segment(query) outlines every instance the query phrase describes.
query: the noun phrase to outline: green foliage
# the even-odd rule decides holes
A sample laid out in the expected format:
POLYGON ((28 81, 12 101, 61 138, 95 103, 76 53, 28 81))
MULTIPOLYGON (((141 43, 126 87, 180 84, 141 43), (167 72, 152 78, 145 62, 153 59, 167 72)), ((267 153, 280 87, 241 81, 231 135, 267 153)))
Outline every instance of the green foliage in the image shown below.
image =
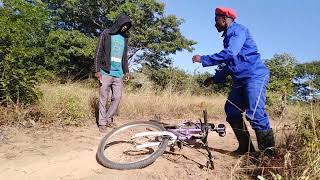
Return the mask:
POLYGON ((147 65, 143 71, 149 78, 153 83, 156 89, 161 90, 167 90, 165 89, 175 92, 185 92, 189 90, 190 84, 192 80, 191 76, 186 73, 185 71, 177 69, 178 68, 162 68, 158 70, 153 70, 149 68, 148 69, 147 65))
POLYGON ((170 67, 168 68, 153 69, 148 66, 143 66, 138 72, 134 73, 135 77, 134 82, 130 82, 131 89, 137 90, 138 89, 145 89, 145 86, 152 86, 155 89, 160 91, 167 90, 171 92, 188 93, 194 95, 210 95, 215 93, 219 93, 226 94, 230 89, 231 83, 231 79, 228 79, 228 82, 224 84, 213 84, 207 87, 204 86, 204 82, 207 78, 213 76, 209 73, 199 74, 195 74, 193 75, 186 72, 177 68, 170 67), (151 85, 150 85, 149 81, 151 81, 151 85))
POLYGON ((266 64, 270 70, 270 79, 268 89, 269 91, 283 93, 290 93, 293 91, 293 87, 292 80, 295 76, 296 75, 296 71, 295 67, 297 64, 297 60, 293 57, 288 54, 276 54, 272 59, 266 60, 266 64))
POLYGON ((303 79, 305 78, 309 80, 305 83, 317 89, 320 89, 320 61, 314 61, 312 62, 304 63, 297 65, 296 69, 297 73, 297 76, 295 77, 303 79))
POLYGON ((46 31, 48 15, 44 4, 40 1, 36 1, 32 3, 29 3, 23 0, 11 0, 9 1, 4 1, 4 7, 0 8, 0 89, 0 103, 5 104, 13 102, 28 104, 36 101, 40 94, 36 87, 36 86, 40 79, 42 72, 46 72, 43 67, 44 63, 44 50, 43 46, 47 31, 46 31))
POLYGON ((156 68, 165 67, 171 64, 171 60, 168 55, 185 49, 191 52, 192 46, 196 42, 186 39, 180 32, 179 26, 184 21, 173 15, 167 16, 164 15, 164 4, 153 0, 129 0, 125 1, 111 0, 95 0, 91 1, 77 0, 32 0, 28 1, 22 0, 6 0, 4 5, 0 10, 1 15, 0 20, 0 56, 1 60, 0 65, 1 74, 0 85, 1 103, 16 102, 31 103, 37 100, 39 93, 36 88, 37 83, 42 79, 52 74, 46 70, 65 76, 70 75, 82 78, 89 74, 95 52, 96 40, 102 30, 110 26, 115 18, 119 13, 124 12, 131 16, 134 25, 130 33, 131 37, 129 53, 129 57, 132 63, 147 64, 152 68, 156 68))
POLYGON ((267 94, 268 101, 268 104, 280 103, 282 101, 286 101, 287 95, 291 94, 293 91, 293 85, 292 81, 296 74, 296 70, 295 68, 297 64, 297 60, 293 57, 288 54, 284 53, 285 54, 275 54, 273 58, 266 60, 265 64, 267 65, 270 70, 270 76, 267 94))
POLYGON ((108 27, 112 24, 112 21, 106 16, 108 12, 110 12, 112 7, 116 5, 114 0, 89 0, 91 1, 83 0, 43 0, 48 3, 48 8, 51 16, 51 20, 53 21, 55 28, 67 30, 67 31, 78 30, 90 37, 98 37, 100 33, 104 29, 108 27))
POLYGON ((305 112, 301 118, 302 120, 300 125, 299 123, 299 128, 297 128, 297 130, 300 135, 302 141, 305 148, 307 148, 310 153, 310 151, 312 152, 319 151, 320 145, 319 139, 320 135, 320 119, 318 116, 314 117, 314 115, 309 112, 305 112))
POLYGON ((198 84, 200 89, 199 90, 200 94, 210 95, 211 94, 216 93, 227 94, 230 90, 232 85, 232 80, 230 76, 228 78, 227 76, 227 81, 225 83, 213 84, 212 84, 207 87, 204 86, 204 81, 208 78, 213 76, 209 73, 204 73, 202 74, 198 74, 194 75, 194 78, 197 83, 198 84))
POLYGON ((61 75, 72 75, 78 78, 82 78, 87 76, 91 70, 93 63, 94 52, 96 44, 95 40, 91 38, 86 36, 82 33, 78 31, 73 31, 58 30, 50 32, 46 41, 45 49, 46 53, 46 59, 45 63, 47 68, 61 75))
POLYGON ((285 145, 285 152, 292 152, 291 159, 292 163, 289 165, 293 166, 289 168, 290 173, 285 173, 291 175, 290 179, 291 177, 298 177, 295 179, 319 179, 320 175, 319 173, 320 167, 320 160, 319 156, 320 152, 320 140, 319 142, 320 134, 320 121, 319 110, 319 106, 315 105, 309 107, 304 105, 303 111, 299 113, 300 115, 295 123, 295 128, 292 134, 288 139, 285 145))
POLYGON ((95 37, 99 36, 100 32, 104 29, 111 26, 117 15, 123 12, 130 16, 133 22, 133 26, 130 31, 130 36, 129 59, 131 64, 140 64, 145 63, 149 65, 153 68, 167 67, 172 63, 168 55, 179 51, 186 50, 190 51, 194 50, 191 46, 195 44, 195 42, 187 39, 181 34, 179 26, 184 22, 173 15, 165 16, 164 13, 164 4, 154 0, 125 0, 121 1, 117 0, 93 0, 89 1, 81 0, 47 0, 52 17, 52 18, 56 23, 56 28, 61 28, 67 30, 78 30, 88 36, 95 37))
POLYGON ((154 0, 129 0, 124 2, 111 11, 110 16, 113 19, 118 14, 122 12, 126 13, 132 18, 133 26, 130 32, 131 38, 130 42, 132 47, 130 51, 131 63, 145 63, 154 68, 166 67, 171 64, 171 60, 168 56, 169 54, 173 54, 179 51, 185 50, 192 51, 193 49, 191 46, 195 44, 196 42, 187 39, 181 34, 179 26, 183 23, 183 19, 179 19, 174 15, 164 16, 164 4, 154 0))

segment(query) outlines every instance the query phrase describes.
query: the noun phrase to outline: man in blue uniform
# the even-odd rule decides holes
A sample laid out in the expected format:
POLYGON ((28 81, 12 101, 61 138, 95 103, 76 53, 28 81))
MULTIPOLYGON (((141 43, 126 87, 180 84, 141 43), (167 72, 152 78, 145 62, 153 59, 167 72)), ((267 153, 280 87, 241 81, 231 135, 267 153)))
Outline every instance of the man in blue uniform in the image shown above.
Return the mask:
POLYGON ((205 81, 206 84, 215 83, 221 83, 225 82, 226 76, 231 75, 233 82, 233 86, 225 106, 225 110, 227 117, 227 121, 231 126, 239 143, 239 147, 235 152, 241 155, 246 153, 255 151, 250 139, 250 135, 244 122, 242 117, 242 113, 245 112, 246 118, 250 123, 256 134, 259 149, 264 152, 274 154, 274 137, 272 129, 270 127, 269 120, 265 110, 266 96, 266 90, 269 78, 269 71, 262 61, 256 45, 247 28, 235 22, 236 16, 235 11, 229 8, 224 8, 222 7, 215 10, 215 26, 218 32, 223 32, 224 41, 223 42, 224 48, 221 52, 210 55, 196 55, 192 57, 193 62, 201 63, 204 67, 222 64, 225 65, 219 70, 217 70, 215 75, 205 81))

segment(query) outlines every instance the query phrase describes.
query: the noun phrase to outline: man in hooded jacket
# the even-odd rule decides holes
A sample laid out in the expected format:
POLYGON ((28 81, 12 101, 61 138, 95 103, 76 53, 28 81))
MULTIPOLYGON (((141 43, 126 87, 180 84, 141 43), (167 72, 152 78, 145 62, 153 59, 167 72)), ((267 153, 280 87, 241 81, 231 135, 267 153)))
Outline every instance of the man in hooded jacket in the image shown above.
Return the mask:
POLYGON ((123 87, 123 78, 128 81, 129 77, 129 72, 127 55, 128 49, 128 38, 127 31, 131 28, 132 24, 130 19, 127 15, 122 13, 118 16, 116 20, 110 29, 106 29, 101 33, 98 45, 96 50, 95 65, 95 76, 99 79, 101 86, 100 86, 99 109, 98 126, 100 132, 106 132, 108 127, 114 127, 113 117, 117 111, 121 99, 123 87), (111 99, 111 104, 107 110, 106 105, 107 101, 111 89, 112 94, 111 99))

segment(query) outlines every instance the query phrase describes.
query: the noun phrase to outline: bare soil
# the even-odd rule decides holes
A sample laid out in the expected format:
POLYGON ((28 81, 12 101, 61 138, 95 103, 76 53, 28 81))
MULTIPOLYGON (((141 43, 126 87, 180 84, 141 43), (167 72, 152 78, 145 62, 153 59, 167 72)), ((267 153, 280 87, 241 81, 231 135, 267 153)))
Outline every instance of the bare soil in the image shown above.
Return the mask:
MULTIPOLYGON (((215 133, 209 134, 209 145, 214 157, 215 170, 210 170, 206 168, 207 155, 205 150, 183 147, 180 151, 177 147, 175 152, 167 151, 152 164, 142 169, 121 171, 106 168, 97 163, 96 158, 96 152, 98 145, 104 134, 98 132, 97 128, 94 124, 84 127, 72 127, 60 128, 56 127, 46 128, 35 127, 26 129, 20 128, 4 127, 0 128, 0 179, 5 180, 55 180, 59 179, 64 180, 86 179, 95 180, 121 180, 128 179, 132 180, 139 179, 214 179, 232 179, 233 169, 240 159, 229 154, 237 148, 237 143, 234 135, 230 127, 223 118, 215 118, 210 121, 216 124, 223 123, 227 126, 227 133, 225 137, 220 137, 215 133)), ((128 122, 124 120, 117 120, 119 125, 128 122)), ((166 121, 164 122, 176 123, 180 120, 166 121)), ((255 134, 251 131, 253 138, 255 134)))

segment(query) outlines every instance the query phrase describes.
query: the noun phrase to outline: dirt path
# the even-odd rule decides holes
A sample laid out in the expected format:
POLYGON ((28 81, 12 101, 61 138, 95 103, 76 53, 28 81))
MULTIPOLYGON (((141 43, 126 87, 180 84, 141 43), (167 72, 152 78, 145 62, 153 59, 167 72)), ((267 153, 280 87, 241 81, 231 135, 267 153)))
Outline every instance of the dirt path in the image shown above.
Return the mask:
MULTIPOLYGON (((7 180, 34 180, 79 179, 101 180, 106 179, 110 180, 139 179, 217 179, 231 179, 231 173, 232 169, 239 159, 228 154, 237 147, 236 140, 229 126, 226 137, 221 138, 215 133, 210 134, 209 139, 209 143, 215 158, 215 170, 207 170, 205 167, 207 158, 204 150, 185 148, 178 150, 173 153, 166 153, 159 158, 151 165, 142 169, 125 171, 121 171, 104 168, 96 162, 95 155, 98 144, 103 135, 99 133, 94 125, 87 127, 59 129, 44 129, 34 128, 25 130, 9 128, 1 131, 4 135, 0 143, 0 179, 7 180)), ((221 119, 213 121, 215 123, 225 122, 221 119)))

